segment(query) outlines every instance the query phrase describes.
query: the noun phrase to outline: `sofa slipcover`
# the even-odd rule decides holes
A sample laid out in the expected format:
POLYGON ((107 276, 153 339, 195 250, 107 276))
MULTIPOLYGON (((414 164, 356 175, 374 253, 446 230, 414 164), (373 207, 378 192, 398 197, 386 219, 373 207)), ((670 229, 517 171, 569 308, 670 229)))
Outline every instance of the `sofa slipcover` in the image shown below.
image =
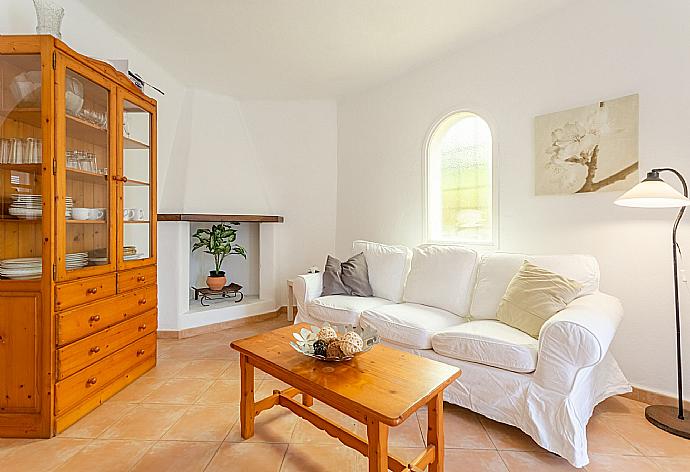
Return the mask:
POLYGON ((309 310, 313 317, 323 322, 356 326, 359 325, 360 314, 365 310, 393 303, 388 300, 375 297, 363 297, 343 295, 329 295, 314 299, 309 304, 309 310))
POLYGON ((437 332, 432 339, 432 346, 435 352, 448 357, 487 365, 519 373, 530 373, 536 369, 539 345, 538 341, 525 333, 499 321, 489 320, 472 321, 437 332))
POLYGON ((409 347, 419 349, 430 349, 432 336, 439 331, 464 322, 464 320, 456 315, 447 311, 422 305, 409 303, 386 305, 364 311, 360 319, 361 326, 370 326, 376 329, 381 338, 409 347))
POLYGON ((411 253, 410 249, 404 246, 394 246, 364 241, 354 241, 353 246, 353 254, 364 253, 369 271, 369 281, 375 297, 383 298, 397 303, 402 301, 404 287, 410 264, 411 253))
POLYGON ((411 267, 405 286, 404 295, 404 302, 420 304, 439 308, 463 316, 467 315, 471 298, 471 289, 474 278, 477 254, 474 250, 456 245, 438 245, 426 244, 413 248, 412 254, 411 267))
POLYGON ((470 318, 475 319, 495 319, 499 304, 510 282, 519 269, 525 259, 538 266, 578 282, 583 286, 580 295, 597 292, 599 285, 599 268, 595 257, 584 255, 530 255, 506 253, 493 253, 482 256, 478 265, 476 279, 470 310, 470 318))

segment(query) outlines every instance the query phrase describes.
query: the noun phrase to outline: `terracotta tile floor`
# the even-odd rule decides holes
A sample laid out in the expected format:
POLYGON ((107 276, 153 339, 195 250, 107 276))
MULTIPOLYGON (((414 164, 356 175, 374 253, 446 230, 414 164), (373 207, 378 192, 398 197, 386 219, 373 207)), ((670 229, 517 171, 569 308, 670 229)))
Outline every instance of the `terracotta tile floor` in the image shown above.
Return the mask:
MULTIPOLYGON (((134 471, 313 472, 357 472, 367 470, 366 459, 288 411, 277 407, 257 417, 256 436, 247 442, 240 439, 238 419, 239 378, 238 355, 227 347, 231 340, 284 325, 284 321, 272 320, 250 326, 179 340, 159 340, 159 361, 158 366, 57 437, 49 440, 0 439, 0 470, 4 472, 81 471, 134 471)), ((590 471, 690 471, 690 442, 662 432, 644 420, 644 404, 616 396, 598 406, 588 428, 591 461, 586 469, 590 471)), ((527 436, 515 428, 494 422, 462 408, 445 404, 447 471, 556 471, 572 469, 566 461, 541 449, 527 436)), ((414 416, 390 433, 390 449, 404 458, 413 458, 424 447, 426 420, 424 413, 414 416)), ((315 408, 361 435, 366 435, 364 426, 317 402, 315 408)), ((282 383, 256 371, 257 398, 284 387, 282 383)))

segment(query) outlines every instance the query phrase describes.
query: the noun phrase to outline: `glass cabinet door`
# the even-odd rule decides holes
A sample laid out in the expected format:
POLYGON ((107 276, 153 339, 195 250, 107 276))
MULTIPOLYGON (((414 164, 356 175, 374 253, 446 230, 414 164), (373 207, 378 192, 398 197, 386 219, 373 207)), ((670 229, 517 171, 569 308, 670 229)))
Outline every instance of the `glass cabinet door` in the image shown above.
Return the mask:
POLYGON ((49 195, 43 195, 42 176, 43 149, 42 110, 43 80, 40 54, 0 54, 0 281, 41 279, 42 271, 42 234, 43 212, 49 195))
POLYGON ((56 102, 57 143, 56 147, 57 187, 57 265, 58 279, 64 280, 112 271, 115 265, 115 185, 109 177, 115 162, 115 137, 111 124, 115 122, 115 89, 113 85, 97 73, 64 56, 58 56, 56 102))
POLYGON ((122 268, 130 268, 152 263, 155 256, 155 234, 156 220, 155 199, 156 195, 155 178, 156 174, 155 157, 155 107, 123 89, 119 89, 118 112, 119 123, 118 128, 119 157, 118 162, 119 199, 118 218, 121 223, 118 227, 118 265, 122 268))

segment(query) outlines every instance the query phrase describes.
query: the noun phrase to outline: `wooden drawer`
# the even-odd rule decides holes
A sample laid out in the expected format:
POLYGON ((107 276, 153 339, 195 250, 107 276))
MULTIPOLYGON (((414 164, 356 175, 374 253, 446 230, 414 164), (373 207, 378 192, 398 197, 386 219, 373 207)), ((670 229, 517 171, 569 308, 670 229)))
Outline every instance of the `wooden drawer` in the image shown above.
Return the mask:
POLYGON ((157 270, 155 265, 120 272, 117 273, 117 287, 118 293, 120 293, 148 285, 156 284, 157 270))
POLYGON ((151 356, 155 356, 156 344, 156 333, 154 332, 132 343, 120 350, 65 379, 55 384, 55 414, 58 415, 67 410, 89 396, 94 394, 138 364, 151 356))
POLYGON ((157 304, 157 286, 150 286, 118 295, 70 310, 57 313, 57 344, 61 346, 97 332, 133 317, 147 310, 155 308, 157 304))
POLYGON ((138 339, 148 334, 156 331, 157 311, 154 309, 136 317, 66 346, 57 350, 57 379, 61 380, 98 361, 138 339))
POLYGON ((66 283, 58 284, 55 289, 56 293, 55 303, 57 311, 80 305, 111 296, 116 294, 116 274, 112 273, 104 276, 93 277, 66 283))

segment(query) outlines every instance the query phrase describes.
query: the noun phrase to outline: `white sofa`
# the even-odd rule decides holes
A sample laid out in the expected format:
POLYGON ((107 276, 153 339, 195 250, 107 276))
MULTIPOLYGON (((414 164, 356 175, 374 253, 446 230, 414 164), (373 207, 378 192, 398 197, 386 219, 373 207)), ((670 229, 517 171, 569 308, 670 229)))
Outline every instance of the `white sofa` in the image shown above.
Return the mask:
POLYGON ((444 245, 424 245, 411 249, 356 240, 352 253, 365 252, 374 297, 322 296, 322 274, 300 275, 294 285, 298 314, 295 321, 321 325, 325 322, 374 326, 385 343, 433 359, 460 367, 463 372, 460 378, 445 391, 445 401, 467 408, 494 420, 516 426, 532 437, 540 446, 561 456, 578 468, 588 464, 586 426, 596 404, 610 396, 628 392, 632 389, 608 350, 623 314, 620 301, 599 291, 599 267, 594 257, 579 255, 536 256, 517 254, 495 253, 480 255, 468 247, 444 245), (538 340, 495 319, 499 303, 510 281, 525 259, 535 264, 580 282, 584 287, 580 296, 543 325, 538 340))

